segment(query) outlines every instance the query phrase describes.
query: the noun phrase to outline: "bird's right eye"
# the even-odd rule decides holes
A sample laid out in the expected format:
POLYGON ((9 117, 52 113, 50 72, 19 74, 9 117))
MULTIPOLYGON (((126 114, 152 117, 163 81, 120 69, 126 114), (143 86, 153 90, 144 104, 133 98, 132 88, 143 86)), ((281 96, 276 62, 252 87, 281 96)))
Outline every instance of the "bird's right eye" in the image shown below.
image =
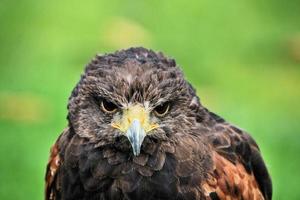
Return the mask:
POLYGON ((101 109, 105 112, 109 113, 113 113, 116 112, 118 107, 113 103, 105 99, 104 98, 101 102, 101 109))
POLYGON ((161 104, 154 108, 154 112, 157 116, 161 117, 163 116, 169 111, 170 105, 167 101, 166 103, 161 104))

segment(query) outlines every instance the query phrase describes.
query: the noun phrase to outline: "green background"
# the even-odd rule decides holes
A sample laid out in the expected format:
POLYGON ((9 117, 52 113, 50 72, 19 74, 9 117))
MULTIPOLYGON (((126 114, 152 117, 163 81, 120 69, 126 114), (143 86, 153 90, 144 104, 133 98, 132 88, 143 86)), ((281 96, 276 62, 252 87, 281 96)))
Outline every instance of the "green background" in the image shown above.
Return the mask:
POLYGON ((273 179, 274 191, 274 199, 299 199, 300 159, 299 119, 300 115, 300 1, 259 0, 245 1, 236 0, 230 1, 192 0, 186 1, 174 0, 170 1, 164 0, 75 1, 23 0, 16 1, 0 0, 0 199, 7 200, 29 199, 34 200, 43 198, 45 166, 48 158, 49 148, 66 125, 66 106, 71 90, 79 79, 85 65, 97 53, 105 53, 132 46, 143 46, 161 51, 174 58, 183 69, 187 77, 197 89, 203 104, 229 121, 250 132, 259 144, 273 179))

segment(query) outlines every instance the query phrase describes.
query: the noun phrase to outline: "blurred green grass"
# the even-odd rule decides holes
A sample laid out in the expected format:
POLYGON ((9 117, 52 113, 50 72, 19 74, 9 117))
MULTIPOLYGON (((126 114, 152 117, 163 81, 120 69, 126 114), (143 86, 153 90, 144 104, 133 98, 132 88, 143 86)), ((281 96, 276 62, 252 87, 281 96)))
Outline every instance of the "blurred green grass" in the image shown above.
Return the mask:
POLYGON ((150 1, 112 1, 96 0, 83 2, 66 0, 60 1, 47 1, 21 0, 17 2, 2 0, 0 4, 0 131, 1 135, 0 148, 0 199, 41 199, 43 195, 45 165, 47 161, 49 148, 66 125, 66 107, 68 96, 79 78, 85 64, 97 53, 109 52, 132 46, 143 46, 161 51, 175 58, 184 71, 187 77, 196 88, 204 105, 234 123, 250 132, 259 144, 273 179, 274 191, 274 199, 299 199, 300 195, 298 188, 300 157, 299 123, 300 113, 299 99, 300 95, 300 1, 283 2, 278 0, 255 1, 225 1, 193 0, 186 2, 177 0, 169 1, 154 0, 150 1))

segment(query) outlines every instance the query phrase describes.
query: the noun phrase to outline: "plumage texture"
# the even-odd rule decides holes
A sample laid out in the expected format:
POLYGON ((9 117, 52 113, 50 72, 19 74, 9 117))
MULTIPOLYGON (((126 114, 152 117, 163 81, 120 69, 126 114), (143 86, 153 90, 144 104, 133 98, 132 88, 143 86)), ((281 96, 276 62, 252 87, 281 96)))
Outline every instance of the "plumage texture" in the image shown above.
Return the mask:
POLYGON ((110 54, 96 56, 87 66, 79 82, 74 89, 69 100, 68 109, 68 126, 61 135, 52 148, 46 174, 46 185, 45 198, 54 200, 97 199, 115 200, 124 199, 205 199, 209 200, 228 199, 241 199, 245 200, 258 199, 272 199, 272 189, 271 180, 257 145, 250 135, 230 124, 204 107, 200 102, 193 87, 185 80, 183 74, 173 59, 166 58, 163 54, 142 48, 131 48, 110 54), (145 137, 141 149, 141 153, 137 156, 133 155, 131 146, 127 138, 116 129, 111 126, 112 121, 118 119, 122 114, 122 109, 131 104, 140 104, 150 109, 149 116, 152 121, 160 125, 145 137), (102 99, 107 99, 119 108, 120 112, 113 114, 107 114, 100 109, 99 103, 102 99), (167 114, 162 117, 155 116, 152 111, 158 106, 166 102, 170 103, 170 108, 167 114))

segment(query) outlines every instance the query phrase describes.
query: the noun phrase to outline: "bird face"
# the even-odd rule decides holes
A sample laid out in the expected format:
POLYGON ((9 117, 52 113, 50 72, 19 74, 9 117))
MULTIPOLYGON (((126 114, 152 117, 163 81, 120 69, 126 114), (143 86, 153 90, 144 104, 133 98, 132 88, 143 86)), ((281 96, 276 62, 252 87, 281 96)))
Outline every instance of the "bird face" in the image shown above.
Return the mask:
MULTIPOLYGON (((142 104, 136 104, 130 105, 123 109, 121 115, 116 115, 112 121, 111 126, 116 129, 117 129, 128 138, 129 142, 130 142, 135 156, 139 155, 141 146, 146 135, 151 134, 152 130, 159 128, 159 125, 155 117, 151 117, 150 113, 153 112, 153 114, 157 116, 162 117, 168 113, 169 107, 169 103, 165 103, 156 107, 152 111, 147 105, 149 104, 140 105, 142 104)), ((104 107, 103 110, 108 111, 104 107)))
MULTIPOLYGON (((134 154, 137 157, 140 153, 142 144, 146 136, 156 133, 157 129, 160 128, 160 122, 162 122, 164 117, 168 114, 170 107, 170 103, 168 102, 161 103, 154 107, 147 101, 145 102, 139 102, 135 101, 123 104, 120 107, 110 101, 102 98, 99 103, 102 111, 104 115, 112 115, 110 119, 110 126, 118 131, 122 135, 126 136, 130 143, 134 154)), ((132 90, 134 94, 137 91, 132 90)))
POLYGON ((174 61, 163 57, 157 59, 158 54, 149 55, 140 51, 137 53, 128 51, 126 55, 115 54, 111 59, 109 56, 99 57, 87 66, 85 73, 71 95, 68 107, 69 111, 68 119, 77 134, 88 139, 93 142, 102 142, 106 144, 115 144, 117 137, 125 136, 130 143, 133 153, 136 157, 140 154, 142 145, 145 138, 154 138, 162 140, 170 137, 173 133, 185 131, 191 124, 195 118, 194 114, 189 107, 195 96, 193 88, 184 80, 182 72, 175 65, 174 61), (114 56, 120 56, 118 62, 114 62, 114 56), (124 60, 120 64, 119 60, 124 60))

